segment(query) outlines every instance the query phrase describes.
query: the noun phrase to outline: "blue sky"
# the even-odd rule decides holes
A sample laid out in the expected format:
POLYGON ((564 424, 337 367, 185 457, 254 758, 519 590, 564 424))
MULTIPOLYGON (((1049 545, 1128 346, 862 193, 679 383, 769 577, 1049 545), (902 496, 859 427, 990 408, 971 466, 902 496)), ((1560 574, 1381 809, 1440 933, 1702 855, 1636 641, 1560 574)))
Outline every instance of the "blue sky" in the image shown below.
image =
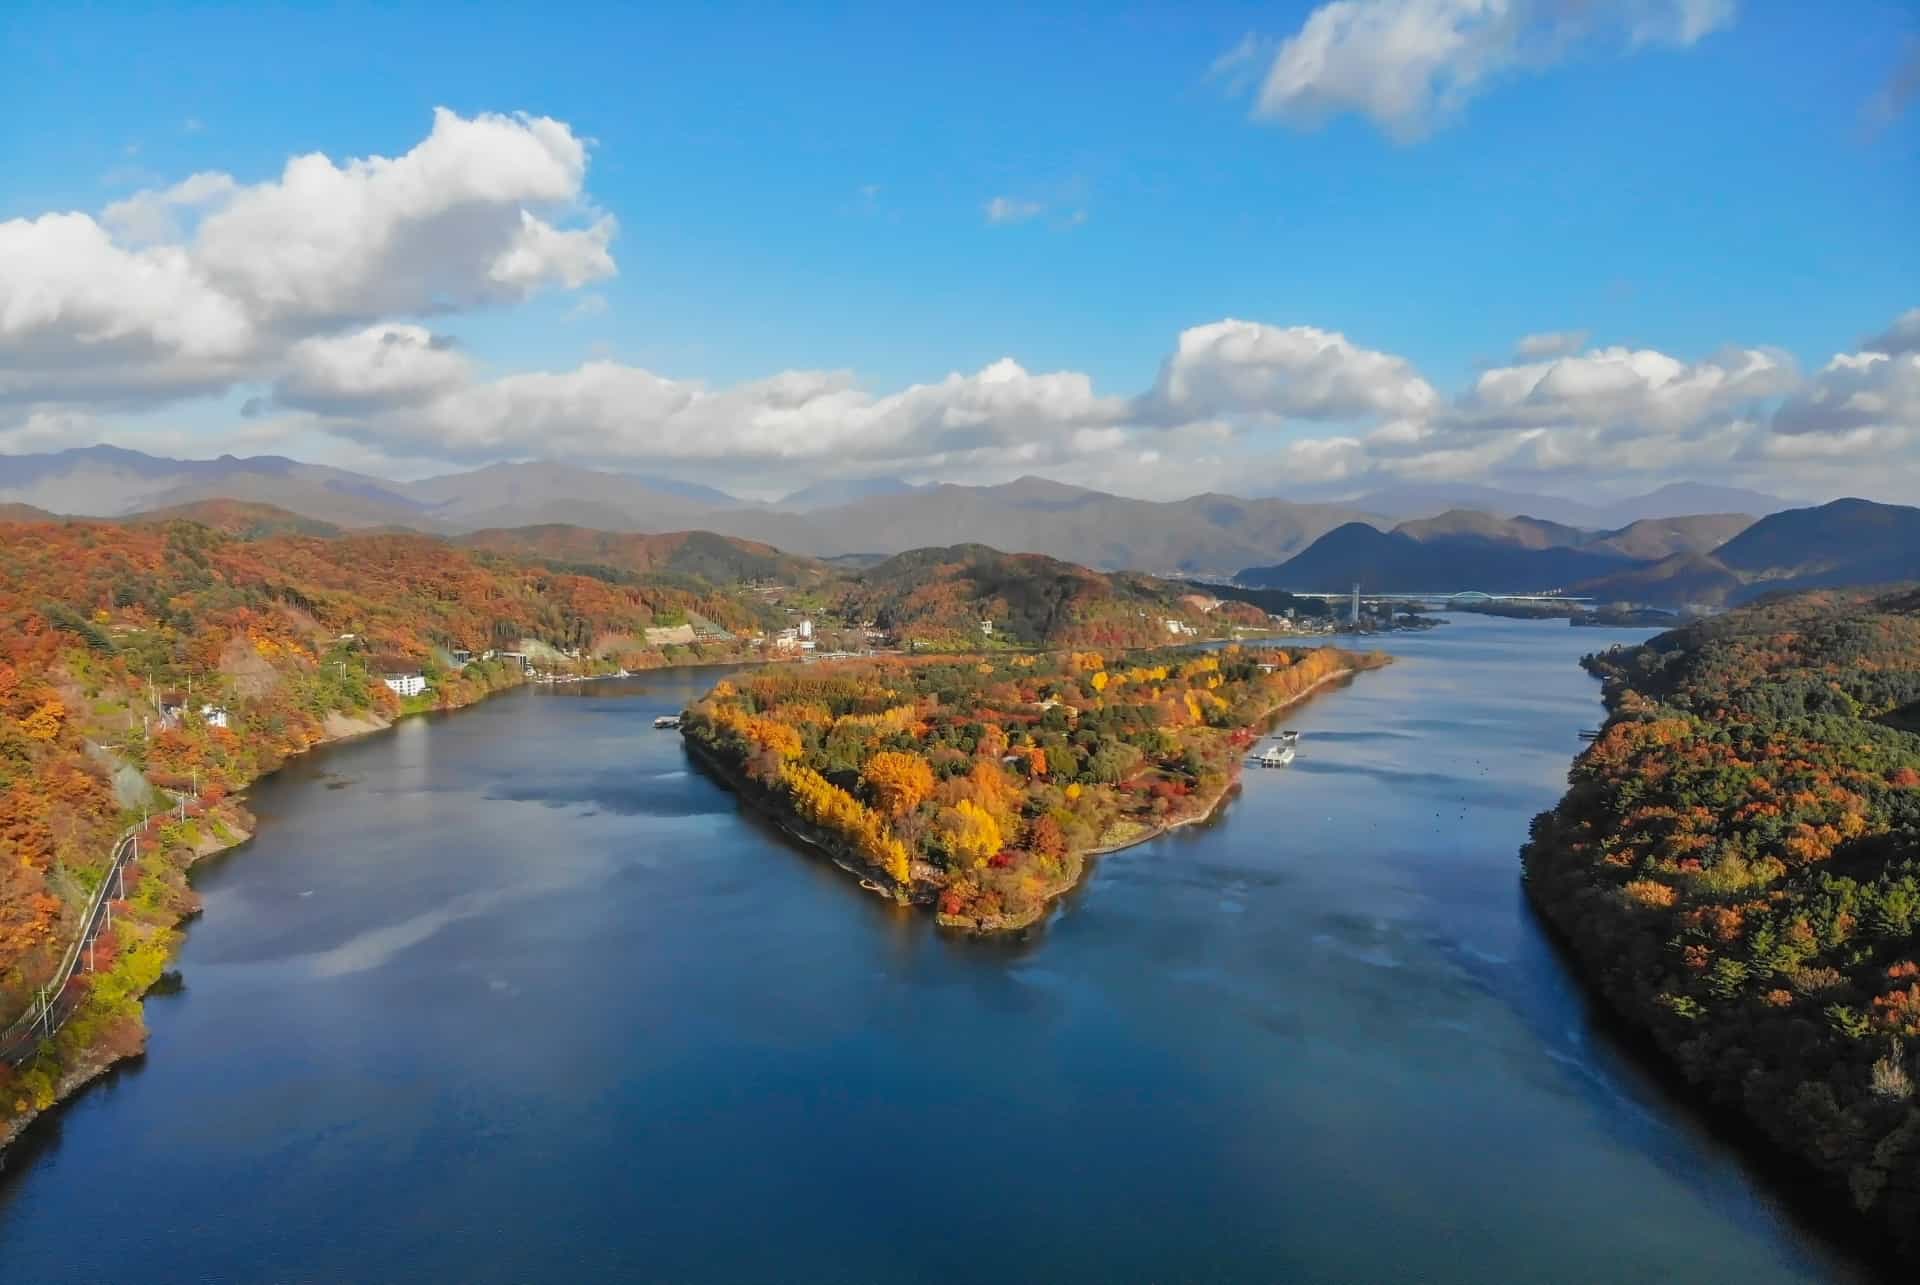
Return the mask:
MULTIPOLYGON (((1400 358, 1452 407, 1528 333, 1587 332, 1582 348, 1658 352, 1689 368, 1730 346, 1791 357, 1800 381, 1701 409, 1701 418, 1769 416, 1784 400, 1819 405, 1821 368, 1920 303, 1920 111, 1889 89, 1920 54, 1920 19, 1908 5, 1636 0, 1605 20, 1562 31, 1549 4, 1528 19, 1551 51, 1493 63, 1456 108, 1398 126, 1335 102, 1318 124, 1260 110, 1260 81, 1317 18, 1314 5, 959 6, 937 15, 855 4, 795 12, 715 5, 661 13, 307 7, 296 11, 14 5, 0 21, 13 128, 0 141, 0 219, 23 224, 218 171, 240 186, 275 182, 291 155, 402 157, 430 134, 434 109, 550 117, 587 145, 578 195, 536 207, 561 228, 612 215, 611 271, 575 285, 548 278, 518 297, 332 318, 330 326, 413 325, 460 346, 478 379, 606 361, 717 390, 784 371, 848 371, 870 399, 1012 357, 1025 372, 1083 372, 1099 399, 1145 396, 1183 331, 1229 318, 1340 335, 1357 349, 1400 358), (1635 19, 1710 10, 1703 35, 1635 41, 1635 19), (1250 34, 1259 42, 1237 77, 1209 70, 1250 34), (991 201, 1031 217, 991 222, 991 201)), ((1563 489, 1632 426, 1556 408, 1588 436, 1580 464, 1539 449, 1546 411, 1471 431, 1531 432, 1525 460, 1361 449, 1336 466, 1281 449, 1298 442, 1366 441, 1394 414, 1281 394, 1213 403, 1191 421, 1140 430, 1135 407, 1065 411, 1073 423, 1006 422, 957 442, 894 427, 843 441, 826 457, 767 441, 724 457, 589 423, 559 437, 503 426, 480 441, 448 440, 366 405, 353 423, 273 396, 279 358, 259 346, 221 375, 134 396, 40 385, 0 407, 0 449, 38 449, 85 434, 176 450, 284 438, 288 452, 397 472, 531 454, 564 436, 571 457, 753 488, 770 470, 813 477, 875 469, 988 481, 1023 470, 1082 476, 1128 453, 1155 457, 1101 474, 1121 489, 1157 490, 1166 459, 1207 458, 1218 477, 1302 490, 1448 475, 1563 489)), ((1713 472, 1783 487, 1816 466, 1840 486, 1862 452, 1896 450, 1907 485, 1920 438, 1897 399, 1885 422, 1828 424, 1785 464, 1756 445, 1607 469, 1618 489, 1713 472)), ((0 342, 42 359, 51 338, 15 327, 0 342)), ((1388 16, 1423 0, 1362 0, 1388 16)), ((1299 372, 1264 363, 1262 388, 1299 372)))

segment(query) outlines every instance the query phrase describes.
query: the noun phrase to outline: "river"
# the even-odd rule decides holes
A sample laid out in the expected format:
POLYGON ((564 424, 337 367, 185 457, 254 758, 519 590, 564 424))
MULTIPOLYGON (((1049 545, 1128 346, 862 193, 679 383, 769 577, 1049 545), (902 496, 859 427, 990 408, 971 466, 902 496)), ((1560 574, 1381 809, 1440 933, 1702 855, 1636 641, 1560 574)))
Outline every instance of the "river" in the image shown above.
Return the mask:
POLYGON ((1600 722, 1598 687, 1574 663, 1584 650, 1646 635, 1462 616, 1439 630, 1384 640, 1401 662, 1319 695, 1287 720, 1305 733, 1291 769, 1253 773, 1215 820, 1104 859, 1044 929, 1019 942, 960 940, 859 890, 842 872, 782 842, 689 764, 677 735, 649 727, 718 679, 711 669, 512 694, 305 757, 253 791, 258 837, 195 871, 206 904, 179 957, 184 989, 149 1001, 150 1052, 35 1130, 0 1180, 0 1277, 8 1281, 1148 1281, 1856 1281, 1867 1276, 1779 1208, 1776 1193, 1604 1033, 1523 903, 1516 854, 1531 816, 1557 799, 1580 729, 1600 722))

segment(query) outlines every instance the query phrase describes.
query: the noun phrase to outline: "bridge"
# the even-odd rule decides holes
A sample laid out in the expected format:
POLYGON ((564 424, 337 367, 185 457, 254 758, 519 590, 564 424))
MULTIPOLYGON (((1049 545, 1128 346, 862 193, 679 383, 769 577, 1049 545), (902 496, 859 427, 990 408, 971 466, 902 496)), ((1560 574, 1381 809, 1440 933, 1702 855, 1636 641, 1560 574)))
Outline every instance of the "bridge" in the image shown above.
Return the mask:
MULTIPOLYGON (((1476 590, 1456 590, 1359 594, 1359 600, 1365 602, 1395 602, 1414 601, 1444 605, 1462 606, 1496 602, 1535 603, 1564 603, 1583 604, 1595 601, 1591 598, 1546 591, 1539 593, 1492 593, 1476 590)), ((1283 590, 1295 597, 1335 601, 1350 601, 1356 596, 1352 591, 1334 592, 1283 590)))

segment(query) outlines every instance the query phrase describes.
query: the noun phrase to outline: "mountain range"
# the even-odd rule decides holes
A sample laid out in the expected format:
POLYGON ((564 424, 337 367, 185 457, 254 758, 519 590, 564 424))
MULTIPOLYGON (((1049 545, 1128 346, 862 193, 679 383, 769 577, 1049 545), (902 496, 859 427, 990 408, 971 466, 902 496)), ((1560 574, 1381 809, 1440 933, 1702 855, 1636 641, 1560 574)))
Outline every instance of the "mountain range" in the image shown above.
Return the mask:
POLYGON ((1237 578, 1241 584, 1306 592, 1341 592, 1356 583, 1375 592, 1448 592, 1471 589, 1492 593, 1560 592, 1607 601, 1627 601, 1667 606, 1726 605, 1780 589, 1891 583, 1920 577, 1920 508, 1844 498, 1824 505, 1785 510, 1757 519, 1739 513, 1643 519, 1616 530, 1592 531, 1524 516, 1506 519, 1464 509, 1400 524, 1385 532, 1360 522, 1337 527, 1285 563, 1247 568, 1237 578))
POLYGON ((217 499, 257 502, 345 528, 407 528, 440 535, 556 524, 645 534, 701 528, 812 556, 876 558, 921 547, 981 543, 1015 552, 1038 553, 1100 569, 1224 575, 1241 568, 1282 562, 1342 525, 1358 523, 1384 532, 1405 519, 1425 520, 1469 508, 1506 519, 1523 512, 1571 528, 1617 533, 1638 521, 1708 512, 1772 513, 1787 503, 1756 493, 1682 483, 1606 507, 1464 484, 1379 491, 1337 503, 1202 494, 1175 501, 1141 500, 1033 477, 993 486, 920 484, 884 477, 816 484, 764 505, 697 484, 541 462, 498 464, 406 483, 276 456, 170 459, 105 445, 48 454, 0 456, 0 505, 12 503, 66 515, 112 517, 217 499))

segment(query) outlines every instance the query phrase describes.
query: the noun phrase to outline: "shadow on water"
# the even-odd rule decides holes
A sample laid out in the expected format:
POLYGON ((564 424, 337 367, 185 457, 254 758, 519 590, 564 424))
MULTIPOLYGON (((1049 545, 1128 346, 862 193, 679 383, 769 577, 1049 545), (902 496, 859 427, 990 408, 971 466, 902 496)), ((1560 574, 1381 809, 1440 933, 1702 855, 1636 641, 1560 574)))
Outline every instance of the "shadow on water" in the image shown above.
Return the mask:
MULTIPOLYGON (((1781 1153, 1736 1112, 1709 1105, 1653 1041, 1578 979, 1574 960, 1535 912, 1517 872, 1508 885, 1515 921, 1521 926, 1509 956, 1492 956, 1451 935, 1430 934, 1425 942, 1461 983, 1505 1007, 1518 1018, 1558 1072, 1553 1085, 1579 1097, 1600 1126, 1727 1215, 1757 1230, 1769 1215, 1797 1231, 1806 1267, 1821 1265, 1855 1279, 1893 1279, 1898 1266, 1889 1243, 1873 1241, 1840 1193, 1816 1187, 1816 1176, 1781 1153), (1703 1155, 1720 1166, 1736 1166, 1753 1177, 1758 1209, 1728 1195, 1701 1163, 1703 1155)), ((1527 1074, 1526 1058, 1513 1058, 1510 1072, 1527 1074)))

